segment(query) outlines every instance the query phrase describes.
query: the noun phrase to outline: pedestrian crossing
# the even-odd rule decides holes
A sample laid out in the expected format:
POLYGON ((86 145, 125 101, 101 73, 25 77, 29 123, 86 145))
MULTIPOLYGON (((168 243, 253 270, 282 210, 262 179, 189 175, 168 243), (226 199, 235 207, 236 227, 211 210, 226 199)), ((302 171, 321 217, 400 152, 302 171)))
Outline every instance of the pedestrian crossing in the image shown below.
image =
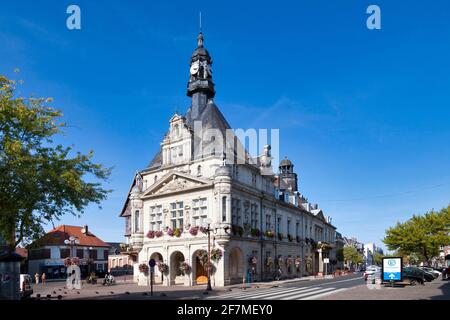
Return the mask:
POLYGON ((315 287, 281 287, 265 289, 244 291, 241 291, 205 298, 211 300, 312 300, 321 298, 328 295, 335 294, 348 289, 342 288, 314 286, 315 287))

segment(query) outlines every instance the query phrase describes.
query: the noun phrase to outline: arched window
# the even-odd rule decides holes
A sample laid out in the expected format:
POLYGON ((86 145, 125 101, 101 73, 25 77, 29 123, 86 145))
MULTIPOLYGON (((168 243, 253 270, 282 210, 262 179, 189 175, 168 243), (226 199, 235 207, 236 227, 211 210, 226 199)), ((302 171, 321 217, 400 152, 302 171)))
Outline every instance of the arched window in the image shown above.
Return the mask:
POLYGON ((135 232, 140 232, 140 214, 139 210, 136 210, 135 213, 135 232))
POLYGON ((154 178, 154 182, 155 184, 158 178, 156 174, 154 178))
POLYGON ((222 198, 222 222, 226 222, 226 207, 227 197, 225 196, 223 197, 222 198))
POLYGON ((174 127, 174 134, 176 137, 179 136, 179 126, 177 123, 174 127))

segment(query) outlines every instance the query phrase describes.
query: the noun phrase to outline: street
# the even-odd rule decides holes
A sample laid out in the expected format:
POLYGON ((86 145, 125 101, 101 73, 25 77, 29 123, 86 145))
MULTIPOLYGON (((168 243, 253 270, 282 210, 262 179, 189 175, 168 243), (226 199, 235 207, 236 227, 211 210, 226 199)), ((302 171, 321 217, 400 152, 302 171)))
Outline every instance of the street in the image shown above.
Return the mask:
POLYGON ((360 273, 327 279, 302 279, 298 281, 286 282, 257 283, 244 290, 240 284, 223 288, 216 288, 211 292, 205 294, 205 286, 186 287, 182 286, 165 287, 161 286, 155 286, 153 296, 150 295, 150 288, 137 285, 131 282, 119 282, 113 286, 91 285, 84 285, 82 289, 70 291, 64 288, 65 282, 54 282, 34 286, 33 298, 48 299, 57 299, 70 300, 111 300, 115 299, 122 300, 162 300, 266 300, 396 300, 401 299, 412 300, 450 300, 450 281, 443 281, 439 278, 432 282, 428 282, 423 286, 397 286, 393 288, 389 286, 366 285, 360 273))

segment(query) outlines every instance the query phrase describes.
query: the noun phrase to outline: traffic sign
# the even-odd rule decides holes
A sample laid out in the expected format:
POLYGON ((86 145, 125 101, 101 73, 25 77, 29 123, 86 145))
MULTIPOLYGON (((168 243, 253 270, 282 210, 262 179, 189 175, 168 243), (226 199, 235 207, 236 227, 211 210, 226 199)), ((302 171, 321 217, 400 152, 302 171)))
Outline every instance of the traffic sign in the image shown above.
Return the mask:
POLYGON ((325 264, 329 263, 329 258, 324 258, 323 261, 325 264))
POLYGON ((402 258, 400 257, 390 257, 386 258, 386 257, 382 259, 382 271, 383 281, 388 281, 393 282, 398 281, 402 281, 402 258))

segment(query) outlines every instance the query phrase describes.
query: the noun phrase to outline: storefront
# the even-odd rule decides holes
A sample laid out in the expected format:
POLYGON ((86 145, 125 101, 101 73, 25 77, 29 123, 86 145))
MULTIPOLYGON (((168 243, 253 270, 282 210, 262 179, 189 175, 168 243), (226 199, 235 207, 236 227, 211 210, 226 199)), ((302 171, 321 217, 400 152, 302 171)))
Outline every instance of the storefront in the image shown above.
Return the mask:
POLYGON ((46 279, 50 280, 59 279, 66 279, 66 268, 62 262, 45 262, 47 263, 42 263, 39 268, 39 274, 41 274, 41 276, 44 272, 46 276, 46 279))

